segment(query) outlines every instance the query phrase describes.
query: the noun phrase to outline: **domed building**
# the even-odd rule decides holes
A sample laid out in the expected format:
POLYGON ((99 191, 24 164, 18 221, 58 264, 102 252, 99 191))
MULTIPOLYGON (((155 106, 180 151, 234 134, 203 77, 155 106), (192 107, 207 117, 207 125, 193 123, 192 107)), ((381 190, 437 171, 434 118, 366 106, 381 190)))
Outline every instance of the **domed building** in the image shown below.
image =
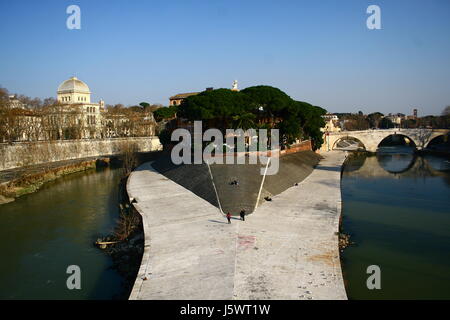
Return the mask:
POLYGON ((57 98, 58 102, 65 103, 80 103, 84 102, 86 103, 90 103, 90 96, 91 92, 87 84, 80 80, 75 77, 73 77, 60 84, 58 88, 57 94, 57 98))
POLYGON ((91 92, 87 84, 80 80, 75 77, 71 77, 70 79, 66 80, 59 85, 57 92, 57 101, 64 104, 77 104, 90 105, 93 107, 98 107, 102 109, 97 109, 98 112, 105 107, 103 99, 97 104, 91 102, 91 92))
POLYGON ((70 79, 66 80, 59 85, 57 92, 57 101, 68 109, 67 111, 75 112, 80 114, 78 122, 83 128, 83 138, 95 138, 100 137, 101 127, 102 121, 101 114, 105 109, 105 104, 103 100, 98 103, 91 103, 91 92, 87 84, 75 77, 71 77, 70 79))

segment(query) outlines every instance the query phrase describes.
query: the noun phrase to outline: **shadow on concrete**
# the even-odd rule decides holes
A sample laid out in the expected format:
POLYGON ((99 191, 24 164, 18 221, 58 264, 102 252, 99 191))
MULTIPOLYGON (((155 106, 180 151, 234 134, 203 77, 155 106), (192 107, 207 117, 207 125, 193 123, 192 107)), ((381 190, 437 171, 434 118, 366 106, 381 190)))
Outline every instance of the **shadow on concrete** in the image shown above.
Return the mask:
POLYGON ((318 170, 323 170, 336 172, 340 172, 341 170, 340 166, 339 168, 334 167, 322 166, 321 167, 320 165, 315 168, 318 170))
POLYGON ((207 221, 216 223, 225 224, 229 224, 225 221, 221 221, 213 220, 209 220, 207 221))
MULTIPOLYGON (((261 172, 262 164, 210 164, 211 172, 223 212, 238 216, 241 210, 245 210, 247 215, 254 211, 263 176, 261 172), (237 181, 239 185, 231 185, 232 181, 237 181)), ((265 202, 264 198, 277 195, 305 179, 313 170, 320 160, 320 155, 309 150, 286 155, 280 158, 279 170, 277 174, 266 177, 261 193, 259 204, 265 202)), ((207 164, 192 164, 174 165, 168 155, 158 159, 152 164, 153 168, 166 177, 179 184, 215 206, 219 207, 215 191, 208 168, 207 164)), ((238 220, 240 218, 232 218, 238 220)))

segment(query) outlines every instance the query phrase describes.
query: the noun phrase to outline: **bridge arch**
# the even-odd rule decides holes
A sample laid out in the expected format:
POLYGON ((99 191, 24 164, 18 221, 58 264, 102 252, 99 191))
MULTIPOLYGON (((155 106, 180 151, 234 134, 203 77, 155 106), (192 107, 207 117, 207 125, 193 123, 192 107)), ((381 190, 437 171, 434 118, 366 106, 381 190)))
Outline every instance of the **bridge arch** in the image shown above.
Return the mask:
POLYGON ((436 145, 443 144, 450 144, 450 134, 440 134, 442 135, 438 135, 430 139, 426 145, 425 148, 431 148, 436 145))
POLYGON ((359 139, 353 136, 348 135, 350 136, 345 136, 341 137, 336 140, 335 141, 332 146, 332 150, 344 150, 350 148, 350 149, 355 148, 355 150, 359 149, 363 149, 366 150, 366 147, 364 143, 359 139))
POLYGON ((392 133, 394 134, 389 134, 387 135, 378 142, 377 149, 377 151, 380 147, 392 145, 392 146, 401 144, 402 143, 415 149, 417 149, 417 145, 415 141, 410 137, 407 135, 400 133, 392 133))

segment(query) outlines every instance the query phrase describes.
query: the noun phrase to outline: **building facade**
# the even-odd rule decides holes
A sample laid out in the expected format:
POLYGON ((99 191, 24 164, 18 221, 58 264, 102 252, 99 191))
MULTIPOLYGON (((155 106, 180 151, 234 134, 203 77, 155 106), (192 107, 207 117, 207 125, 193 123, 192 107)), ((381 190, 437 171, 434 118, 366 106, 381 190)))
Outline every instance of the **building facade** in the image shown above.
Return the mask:
POLYGON ((63 113, 75 113, 79 115, 76 120, 82 131, 82 138, 102 138, 102 115, 105 111, 105 104, 103 100, 100 100, 99 103, 91 103, 91 92, 87 84, 75 77, 71 77, 70 79, 66 80, 59 85, 57 92, 57 102, 64 107, 63 113))
POLYGON ((9 97, 7 110, 3 112, 0 130, 0 142, 58 140, 94 139, 128 137, 148 137, 154 135, 156 124, 152 112, 144 110, 137 112, 125 107, 107 109, 103 99, 96 103, 91 102, 91 92, 87 84, 73 76, 60 84, 57 90, 57 98, 55 103, 32 109, 28 108, 14 96, 9 97))
POLYGON ((323 132, 340 132, 341 130, 340 124, 339 123, 339 119, 336 115, 328 113, 326 115, 322 116, 325 122, 325 127, 324 127, 320 130, 323 132))

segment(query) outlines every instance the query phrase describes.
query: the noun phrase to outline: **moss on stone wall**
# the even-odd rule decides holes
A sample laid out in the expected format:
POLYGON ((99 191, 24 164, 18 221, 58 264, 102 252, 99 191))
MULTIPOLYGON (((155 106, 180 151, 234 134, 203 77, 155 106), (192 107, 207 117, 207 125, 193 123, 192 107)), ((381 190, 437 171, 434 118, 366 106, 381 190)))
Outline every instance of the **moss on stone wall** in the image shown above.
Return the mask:
POLYGON ((41 188, 46 182, 52 181, 58 178, 69 174, 88 170, 96 168, 98 159, 92 159, 94 160, 83 161, 74 164, 48 169, 43 169, 42 172, 30 174, 25 174, 20 177, 6 183, 0 186, 0 195, 8 199, 16 198, 27 194, 35 192, 41 188))

